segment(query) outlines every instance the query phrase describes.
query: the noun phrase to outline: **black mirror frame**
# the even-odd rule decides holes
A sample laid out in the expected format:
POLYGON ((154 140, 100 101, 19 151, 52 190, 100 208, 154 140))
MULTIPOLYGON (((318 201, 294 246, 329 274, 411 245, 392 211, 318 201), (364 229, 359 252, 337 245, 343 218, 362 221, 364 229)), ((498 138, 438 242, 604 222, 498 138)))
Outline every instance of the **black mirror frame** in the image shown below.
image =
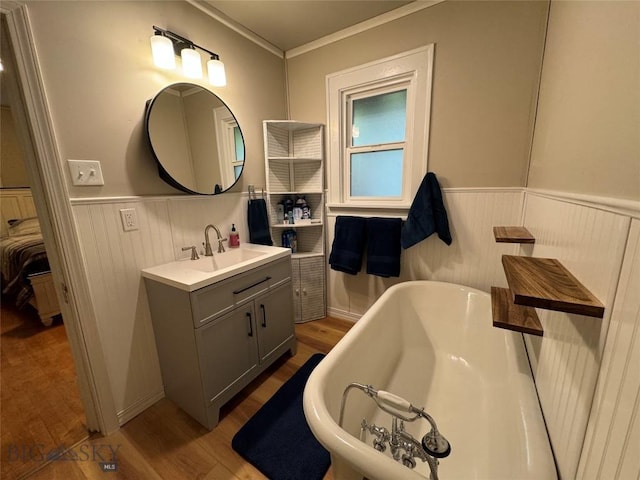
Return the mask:
MULTIPOLYGON (((216 195, 227 192, 237 184, 241 177, 244 170, 244 162, 246 162, 246 144, 243 131, 239 128, 245 148, 245 161, 244 159, 242 170, 236 179, 234 183, 224 190, 220 189, 217 184, 214 193, 205 193, 194 191, 186 187, 174 179, 169 172, 165 169, 157 155, 152 143, 149 128, 149 123, 151 111, 154 103, 158 96, 167 89, 179 84, 183 84, 187 82, 180 82, 180 83, 168 85, 164 87, 151 99, 147 100, 145 105, 144 124, 145 135, 149 148, 156 163, 160 177, 164 182, 181 191, 194 195, 200 195, 209 196, 216 195)), ((221 98, 211 91, 207 90, 218 98, 223 105, 227 108, 238 124, 237 119, 226 103, 221 98)), ((193 85, 205 89, 201 85, 193 84, 193 85)))

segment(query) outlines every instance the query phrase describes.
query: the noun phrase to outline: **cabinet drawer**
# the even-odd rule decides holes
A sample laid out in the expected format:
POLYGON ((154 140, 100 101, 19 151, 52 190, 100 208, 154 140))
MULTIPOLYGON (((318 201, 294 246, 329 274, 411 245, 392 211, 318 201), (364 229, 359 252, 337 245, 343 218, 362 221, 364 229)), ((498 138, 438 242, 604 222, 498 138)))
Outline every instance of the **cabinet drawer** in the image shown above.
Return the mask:
POLYGON ((198 290, 191 293, 192 314, 195 328, 199 327, 219 316, 229 312, 235 307, 276 286, 290 279, 291 271, 290 256, 230 278, 219 283, 198 290))

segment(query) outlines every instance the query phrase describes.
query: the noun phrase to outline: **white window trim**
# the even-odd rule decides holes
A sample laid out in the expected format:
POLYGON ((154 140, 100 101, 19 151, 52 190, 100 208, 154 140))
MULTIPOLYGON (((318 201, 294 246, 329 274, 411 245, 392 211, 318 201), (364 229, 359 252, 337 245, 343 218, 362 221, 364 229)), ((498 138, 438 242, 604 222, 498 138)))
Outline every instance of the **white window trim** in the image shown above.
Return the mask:
POLYGON ((368 208, 372 209, 409 208, 416 191, 427 171, 434 43, 423 47, 328 75, 326 76, 328 129, 329 143, 327 168, 328 182, 328 207, 341 208, 352 207, 356 209, 368 208), (409 184, 402 199, 384 200, 380 198, 370 199, 348 199, 348 171, 342 168, 349 165, 342 155, 345 150, 347 112, 344 100, 347 96, 371 86, 390 84, 394 82, 410 81, 413 87, 408 89, 407 106, 407 129, 405 157, 406 172, 404 178, 409 184))
POLYGON ((373 89, 368 85, 342 90, 341 101, 346 102, 344 106, 340 131, 344 137, 342 141, 343 148, 341 152, 342 158, 342 182, 343 202, 347 204, 358 205, 380 202, 401 205, 405 203, 411 187, 408 175, 403 175, 402 189, 405 197, 383 197, 379 196, 373 197, 357 196, 353 198, 350 194, 351 185, 350 173, 351 169, 350 154, 363 152, 402 149, 403 153, 403 165, 405 169, 409 167, 408 162, 411 154, 413 122, 409 121, 405 127, 405 140, 397 142, 363 147, 357 147, 351 146, 352 134, 351 130, 353 110, 353 101, 392 91, 407 90, 406 109, 406 119, 413 119, 415 109, 412 96, 415 86, 415 79, 413 73, 399 77, 395 76, 388 81, 377 82, 373 89), (342 124, 349 127, 342 129, 342 124))
POLYGON ((237 126, 236 120, 231 113, 225 106, 214 109, 213 113, 217 139, 218 153, 218 157, 223 188, 224 189, 228 188, 235 183, 234 166, 245 163, 235 161, 235 142, 233 129, 237 126))

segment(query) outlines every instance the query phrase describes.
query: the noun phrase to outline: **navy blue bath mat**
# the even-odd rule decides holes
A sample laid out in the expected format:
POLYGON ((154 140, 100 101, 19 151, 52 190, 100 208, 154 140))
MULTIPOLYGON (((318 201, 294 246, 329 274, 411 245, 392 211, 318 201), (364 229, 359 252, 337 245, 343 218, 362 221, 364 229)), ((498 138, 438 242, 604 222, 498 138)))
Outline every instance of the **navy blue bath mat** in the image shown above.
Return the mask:
POLYGON ((312 371, 325 355, 315 354, 290 378, 236 434, 232 441, 232 448, 271 480, 321 480, 330 466, 330 456, 328 451, 316 440, 307 424, 303 410, 303 391, 307 380, 312 371))

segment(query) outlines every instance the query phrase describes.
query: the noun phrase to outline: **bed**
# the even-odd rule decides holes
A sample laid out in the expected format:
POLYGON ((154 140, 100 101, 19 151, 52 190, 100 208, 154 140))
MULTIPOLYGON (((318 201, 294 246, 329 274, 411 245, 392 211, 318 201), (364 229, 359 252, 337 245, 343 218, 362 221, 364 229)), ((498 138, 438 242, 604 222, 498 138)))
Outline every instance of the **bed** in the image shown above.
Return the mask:
POLYGON ((10 298, 18 308, 24 308, 28 303, 35 307, 42 322, 46 326, 51 326, 54 316, 60 313, 59 305, 55 291, 38 219, 34 217, 9 220, 5 235, 0 238, 0 254, 1 262, 0 271, 2 278, 2 298, 10 298))

